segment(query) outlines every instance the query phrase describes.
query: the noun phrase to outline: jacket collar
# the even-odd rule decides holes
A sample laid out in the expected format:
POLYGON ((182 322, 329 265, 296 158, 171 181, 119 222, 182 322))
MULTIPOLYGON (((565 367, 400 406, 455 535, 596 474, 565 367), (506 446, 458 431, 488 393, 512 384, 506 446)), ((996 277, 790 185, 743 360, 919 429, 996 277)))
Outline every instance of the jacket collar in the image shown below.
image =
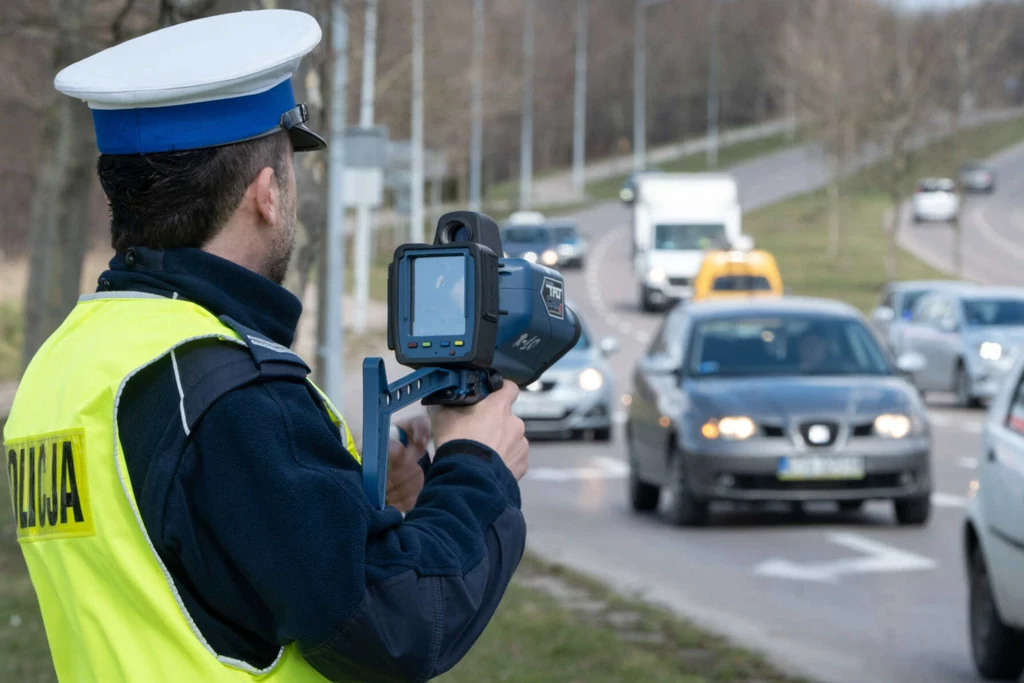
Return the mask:
POLYGON ((235 263, 194 248, 163 250, 134 247, 114 255, 109 264, 109 269, 100 276, 97 291, 139 291, 192 301, 218 316, 225 315, 285 346, 291 346, 302 309, 301 301, 285 288, 235 263))

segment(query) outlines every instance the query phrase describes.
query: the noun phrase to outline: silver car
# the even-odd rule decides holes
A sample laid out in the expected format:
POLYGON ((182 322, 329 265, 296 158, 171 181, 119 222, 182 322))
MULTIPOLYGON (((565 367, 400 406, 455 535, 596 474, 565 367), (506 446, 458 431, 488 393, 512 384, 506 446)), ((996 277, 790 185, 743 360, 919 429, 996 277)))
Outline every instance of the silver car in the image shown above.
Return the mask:
POLYGON ((611 440, 614 408, 616 404, 612 371, 605 358, 618 350, 620 344, 613 338, 607 337, 595 342, 585 324, 576 346, 544 373, 541 378, 523 390, 513 406, 513 411, 525 422, 527 435, 581 439, 589 436, 598 442, 611 440))
POLYGON ((587 254, 587 241, 580 235, 576 222, 566 219, 553 219, 547 222, 552 234, 558 256, 558 267, 581 269, 584 268, 587 254))
POLYGON ((911 324, 904 329, 902 336, 902 351, 917 353, 924 357, 925 367, 912 377, 920 391, 956 392, 958 404, 964 407, 975 407, 998 392, 1024 342, 1024 289, 976 287, 930 294, 922 298, 915 307, 911 324))
POLYGON ((950 280, 917 280, 895 282, 888 285, 881 294, 878 306, 872 311, 870 316, 872 325, 881 336, 895 357, 901 353, 901 341, 904 328, 910 323, 915 305, 924 296, 936 291, 945 291, 974 286, 967 282, 950 280))
POLYGON ((707 525, 710 504, 717 501, 782 502, 834 501, 845 511, 856 511, 868 499, 892 499, 899 524, 924 524, 929 517, 931 488, 930 433, 923 400, 901 374, 920 368, 921 358, 908 355, 893 364, 862 316, 847 304, 816 299, 784 298, 691 303, 675 307, 636 370, 626 435, 630 464, 629 494, 634 511, 655 511, 662 491, 670 490, 669 516, 680 525, 707 525))
POLYGON ((961 186, 965 191, 975 193, 985 193, 992 194, 995 190, 995 173, 990 167, 978 162, 968 162, 962 165, 960 173, 960 182, 961 186))

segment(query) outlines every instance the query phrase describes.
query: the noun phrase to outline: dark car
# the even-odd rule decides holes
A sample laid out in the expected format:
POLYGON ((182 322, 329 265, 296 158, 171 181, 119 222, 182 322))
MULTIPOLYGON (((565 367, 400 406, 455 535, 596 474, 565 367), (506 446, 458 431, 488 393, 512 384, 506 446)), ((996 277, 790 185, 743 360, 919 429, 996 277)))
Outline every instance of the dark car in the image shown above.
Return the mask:
POLYGON ((960 171, 960 185, 965 191, 975 193, 991 193, 995 191, 995 172, 988 166, 979 162, 967 162, 962 165, 960 171))
POLYGON ((559 260, 552 229, 545 225, 517 225, 513 224, 504 228, 502 232, 502 244, 506 257, 515 258, 522 258, 533 263, 540 263, 549 267, 554 267, 558 265, 559 260))
POLYGON ((674 308, 636 370, 627 426, 631 506, 640 512, 656 509, 662 489, 671 490, 670 515, 677 524, 702 525, 708 522, 710 504, 717 501, 785 502, 834 501, 845 511, 857 510, 868 499, 894 500, 897 520, 902 524, 924 524, 930 515, 930 436, 925 409, 919 394, 901 374, 921 369, 920 357, 901 357, 898 371, 863 317, 850 306, 821 299, 790 299, 692 303, 674 308))
POLYGON ((548 225, 551 229, 558 257, 558 266, 581 269, 585 264, 587 249, 587 243, 580 234, 575 222, 558 219, 549 221, 548 225))

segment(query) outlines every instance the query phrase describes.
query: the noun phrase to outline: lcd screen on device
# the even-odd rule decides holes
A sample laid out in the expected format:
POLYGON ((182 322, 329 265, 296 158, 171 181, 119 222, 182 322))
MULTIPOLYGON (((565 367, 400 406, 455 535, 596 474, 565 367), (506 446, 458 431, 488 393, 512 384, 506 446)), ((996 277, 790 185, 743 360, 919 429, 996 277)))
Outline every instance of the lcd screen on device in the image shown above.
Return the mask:
POLYGON ((412 262, 413 293, 412 333, 415 337, 464 335, 466 331, 465 308, 466 261, 464 256, 436 256, 432 257, 417 257, 412 262))

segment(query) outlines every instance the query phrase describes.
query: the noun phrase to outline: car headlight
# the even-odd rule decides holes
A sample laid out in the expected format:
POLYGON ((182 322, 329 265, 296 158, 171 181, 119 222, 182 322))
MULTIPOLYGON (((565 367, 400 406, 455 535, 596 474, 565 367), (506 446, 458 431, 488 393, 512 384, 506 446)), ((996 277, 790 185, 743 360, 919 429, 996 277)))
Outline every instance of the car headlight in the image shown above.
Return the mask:
POLYGON ((530 251, 526 251, 522 256, 523 259, 531 263, 537 263, 537 253, 530 251))
POLYGON ((744 440, 753 436, 756 431, 756 426, 750 418, 743 416, 729 416, 718 419, 713 418, 707 421, 701 428, 701 433, 705 438, 712 440, 720 438, 728 440, 744 440))
POLYGON ((545 265, 550 266, 554 266, 558 261, 558 254, 553 249, 548 249, 542 253, 541 258, 541 262, 545 265))
POLYGON ((1004 350, 1001 344, 997 342, 985 341, 978 348, 979 355, 983 360, 994 361, 1000 360, 1003 356, 1004 350))
POLYGON ((619 195, 621 201, 626 202, 632 201, 635 195, 634 191, 629 188, 622 188, 619 195))
POLYGON ((647 273, 647 278, 650 283, 655 284, 659 284, 665 282, 667 279, 667 275, 663 268, 657 267, 651 267, 647 273))
POLYGON ((601 372, 594 368, 587 368, 580 373, 578 380, 579 386, 586 391, 597 391, 603 384, 603 376, 601 372))
POLYGON ((874 422, 874 430, 877 436, 881 436, 886 438, 899 439, 903 438, 910 433, 912 425, 910 418, 902 414, 882 414, 877 417, 874 422))

